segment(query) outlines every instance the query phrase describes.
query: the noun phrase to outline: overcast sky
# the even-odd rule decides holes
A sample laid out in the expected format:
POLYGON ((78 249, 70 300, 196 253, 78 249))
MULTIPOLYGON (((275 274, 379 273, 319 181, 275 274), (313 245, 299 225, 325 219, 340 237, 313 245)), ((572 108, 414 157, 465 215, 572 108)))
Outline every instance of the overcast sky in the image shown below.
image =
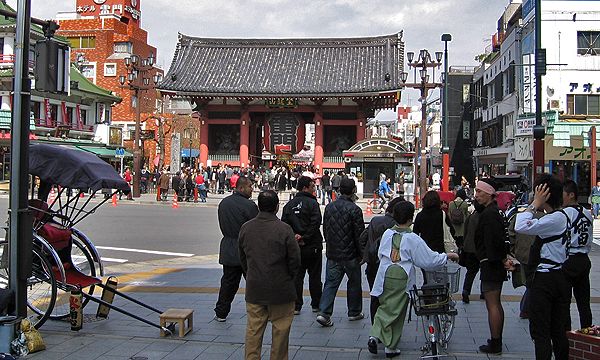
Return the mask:
MULTIPOLYGON (((427 48, 432 52, 442 50, 441 34, 450 33, 454 39, 449 45, 449 65, 477 65, 473 57, 484 52, 497 25, 498 20, 510 0, 422 0, 418 1, 398 0, 201 0, 139 0, 141 4, 142 26, 148 33, 150 44, 158 48, 158 65, 167 71, 170 65, 176 44, 178 31, 187 35, 205 37, 260 38, 309 37, 352 37, 391 34, 404 30, 405 50, 417 52, 422 48, 427 48)), ((54 18, 58 12, 75 11, 75 0, 32 0, 32 16, 45 19, 54 18)), ((7 0, 8 4, 16 9, 17 0, 7 0)))

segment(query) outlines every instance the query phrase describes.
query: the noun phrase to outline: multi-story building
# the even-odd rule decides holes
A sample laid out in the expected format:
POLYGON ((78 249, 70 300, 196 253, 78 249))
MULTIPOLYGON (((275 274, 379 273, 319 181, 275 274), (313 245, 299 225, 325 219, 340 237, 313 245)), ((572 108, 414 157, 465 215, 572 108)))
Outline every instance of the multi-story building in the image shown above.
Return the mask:
MULTIPOLYGON (((77 0, 75 12, 59 13, 56 18, 61 28, 56 32, 67 39, 71 47, 71 60, 78 63, 85 77, 97 85, 112 90, 124 100, 120 104, 114 107, 110 132, 122 130, 126 146, 133 147, 133 137, 135 126, 136 108, 139 104, 142 115, 142 129, 146 128, 144 120, 157 111, 159 94, 155 90, 142 91, 140 100, 136 98, 133 91, 119 83, 119 76, 127 76, 129 70, 124 59, 137 55, 142 59, 157 56, 156 48, 148 44, 148 34, 141 26, 140 0, 77 0)), ((162 70, 155 68, 145 75, 151 87, 153 83, 152 79, 156 72, 162 73, 162 70)), ((154 159, 154 154, 146 151, 146 164, 154 159)))
MULTIPOLYGON (((110 122, 112 114, 112 105, 122 100, 107 90, 95 85, 83 76, 76 67, 72 66, 66 76, 69 87, 67 94, 44 92, 36 90, 34 81, 31 92, 31 114, 30 137, 31 141, 63 144, 74 146, 95 153, 107 160, 116 160, 115 149, 106 149, 108 141, 102 143, 96 132, 102 124, 110 122)), ((15 53, 14 55, 16 20, 9 18, 0 17, 0 165, 1 171, 0 180, 9 179, 10 159, 11 118, 13 99, 12 92, 13 88, 15 53)), ((43 31, 38 25, 31 25, 30 39, 31 49, 29 56, 30 75, 33 80, 36 63, 35 43, 44 39, 43 31)), ((4 1, 0 1, 0 8, 14 12, 4 1)), ((54 40, 66 44, 66 39, 58 37, 54 40)), ((114 147, 122 145, 116 142, 114 147)))

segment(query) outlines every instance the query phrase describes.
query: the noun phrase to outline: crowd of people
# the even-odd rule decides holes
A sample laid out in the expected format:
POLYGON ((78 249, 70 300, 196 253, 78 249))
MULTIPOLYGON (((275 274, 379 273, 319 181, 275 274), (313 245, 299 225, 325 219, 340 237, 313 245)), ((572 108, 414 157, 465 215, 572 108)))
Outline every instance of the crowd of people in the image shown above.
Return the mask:
MULTIPOLYGON (((231 194, 219 204, 218 217, 223 237, 220 246, 219 261, 223 268, 220 291, 214 311, 216 321, 225 322, 242 277, 246 278, 246 306, 248 318, 246 337, 246 359, 259 359, 265 327, 270 320, 273 325, 271 358, 287 359, 288 340, 293 317, 301 313, 304 304, 303 283, 308 272, 310 307, 319 326, 333 327, 334 301, 343 278, 347 277, 347 315, 349 322, 364 319, 362 303, 361 266, 366 263, 365 271, 371 295, 370 312, 371 327, 367 348, 372 353, 378 353, 378 343, 384 343, 386 358, 400 355, 399 345, 410 298, 408 292, 417 281, 416 269, 435 270, 452 260, 467 268, 462 293, 463 302, 469 304, 475 274, 480 273, 482 298, 487 308, 490 337, 478 350, 483 353, 498 354, 503 352, 502 338, 505 315, 500 297, 508 272, 513 272, 513 286, 527 286, 521 306, 521 317, 528 318, 537 359, 568 359, 566 331, 571 328, 569 313, 571 293, 575 295, 582 328, 591 326, 589 270, 591 266, 588 254, 591 246, 593 220, 590 211, 577 204, 577 185, 571 181, 563 183, 548 174, 536 181, 530 207, 508 220, 496 203, 498 185, 493 179, 483 178, 478 181, 470 198, 464 188, 456 189, 456 198, 446 205, 435 190, 427 192, 422 199, 423 209, 415 215, 414 205, 400 197, 391 200, 384 215, 373 218, 365 229, 362 210, 355 202, 356 185, 354 180, 340 174, 339 183, 321 176, 321 185, 329 186, 340 195, 336 201, 329 202, 321 215, 315 177, 303 172, 293 180, 297 191, 282 209, 281 221, 277 217, 280 201, 278 192, 267 187, 260 192, 257 206, 251 197, 255 182, 249 174, 240 174, 231 194), (322 256, 323 242, 327 244, 325 273, 322 277, 322 256)), ((275 170, 274 180, 288 171, 275 170)))

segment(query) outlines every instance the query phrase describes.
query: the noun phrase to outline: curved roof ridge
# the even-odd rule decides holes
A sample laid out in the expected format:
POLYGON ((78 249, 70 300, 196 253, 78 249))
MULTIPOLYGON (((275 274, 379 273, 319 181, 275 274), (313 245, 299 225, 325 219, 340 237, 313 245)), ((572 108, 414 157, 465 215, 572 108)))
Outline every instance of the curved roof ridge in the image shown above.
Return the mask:
POLYGON ((290 46, 294 47, 303 46, 338 46, 342 47, 353 46, 379 46, 390 40, 394 42, 402 41, 402 31, 397 33, 385 35, 362 37, 337 37, 309 38, 305 37, 297 38, 225 38, 199 37, 187 35, 179 33, 179 43, 184 43, 199 46, 239 47, 268 46, 283 47, 290 46))

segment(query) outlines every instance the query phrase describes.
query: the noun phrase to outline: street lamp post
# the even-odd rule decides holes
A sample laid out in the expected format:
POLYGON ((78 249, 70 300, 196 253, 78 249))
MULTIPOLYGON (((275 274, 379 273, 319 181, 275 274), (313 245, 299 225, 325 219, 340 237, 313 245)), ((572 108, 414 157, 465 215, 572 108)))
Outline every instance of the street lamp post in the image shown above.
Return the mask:
POLYGON ((134 91, 134 95, 136 100, 136 108, 135 131, 134 139, 133 190, 133 197, 140 197, 140 178, 141 156, 140 152, 141 114, 141 100, 139 96, 141 91, 146 91, 154 88, 156 84, 163 79, 160 73, 155 74, 152 78, 154 84, 150 85, 150 78, 144 76, 154 69, 154 57, 152 53, 147 59, 142 59, 137 55, 133 55, 124 59, 128 72, 127 77, 123 75, 119 76, 119 81, 122 86, 134 91))
POLYGON ((195 129, 192 125, 191 120, 188 124, 188 126, 185 130, 187 131, 189 143, 189 154, 188 152, 189 160, 189 167, 191 168, 195 167, 193 166, 192 153, 192 148, 193 136, 195 133, 195 129))
POLYGON ((449 119, 448 112, 448 82, 449 78, 448 73, 448 42, 452 40, 452 36, 449 34, 443 34, 441 39, 444 43, 444 77, 443 82, 444 86, 443 93, 443 127, 442 138, 443 142, 442 153, 442 191, 449 191, 449 157, 448 134, 448 123, 449 119))
POLYGON ((426 156, 427 134, 427 96, 429 91, 441 86, 441 83, 435 83, 435 68, 441 67, 442 52, 435 52, 435 59, 432 58, 428 50, 424 49, 419 51, 418 59, 414 61, 414 52, 408 52, 407 57, 410 67, 414 68, 414 73, 415 83, 406 83, 408 76, 407 72, 401 73, 401 79, 405 87, 410 88, 419 89, 422 102, 422 106, 421 111, 422 115, 420 129, 420 140, 417 138, 416 154, 420 154, 420 158, 419 167, 420 171, 419 180, 419 193, 415 195, 415 201, 427 191, 426 156), (428 71, 431 67, 433 70, 433 76, 434 82, 429 82, 430 77, 428 71), (417 78, 417 69, 419 69, 420 82, 416 82, 417 78))

